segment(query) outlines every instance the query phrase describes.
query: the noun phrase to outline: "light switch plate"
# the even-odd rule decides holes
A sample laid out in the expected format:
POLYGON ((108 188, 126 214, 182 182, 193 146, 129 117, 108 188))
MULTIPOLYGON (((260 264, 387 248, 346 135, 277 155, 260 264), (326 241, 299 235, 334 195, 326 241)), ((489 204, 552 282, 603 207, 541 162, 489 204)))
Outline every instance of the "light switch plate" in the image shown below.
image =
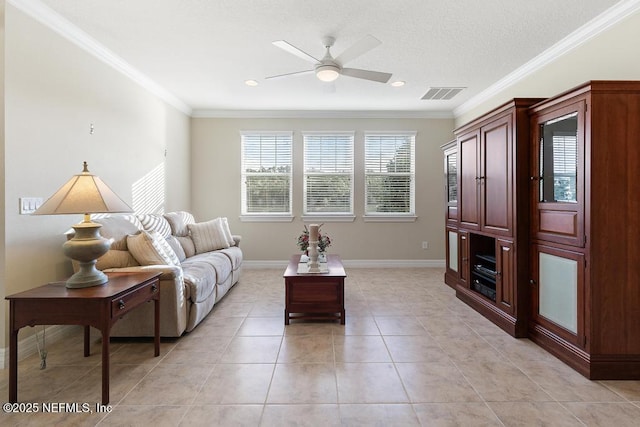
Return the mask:
POLYGON ((23 197, 19 199, 19 214, 26 215, 31 214, 37 210, 41 206, 43 202, 43 197, 23 197))

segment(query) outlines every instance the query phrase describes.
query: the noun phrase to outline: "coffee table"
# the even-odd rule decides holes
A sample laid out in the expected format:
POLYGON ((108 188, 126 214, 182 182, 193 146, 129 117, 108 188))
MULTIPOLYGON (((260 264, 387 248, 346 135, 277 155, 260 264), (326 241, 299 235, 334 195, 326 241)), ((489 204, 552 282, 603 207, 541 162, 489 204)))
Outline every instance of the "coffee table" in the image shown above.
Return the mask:
POLYGON ((345 324, 344 288, 344 281, 346 274, 339 255, 328 255, 326 268, 321 268, 321 273, 305 273, 304 264, 300 266, 300 255, 293 255, 290 259, 286 270, 283 276, 285 280, 285 300, 284 321, 285 325, 289 325, 291 319, 327 319, 340 320, 340 324, 345 324))

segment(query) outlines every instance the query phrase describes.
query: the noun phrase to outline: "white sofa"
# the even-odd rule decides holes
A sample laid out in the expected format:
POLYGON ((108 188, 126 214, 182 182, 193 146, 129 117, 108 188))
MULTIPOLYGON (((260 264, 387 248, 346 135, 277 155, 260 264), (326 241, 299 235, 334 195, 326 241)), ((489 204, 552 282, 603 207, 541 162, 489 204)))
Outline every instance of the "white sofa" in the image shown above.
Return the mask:
MULTIPOLYGON (((215 233, 214 221, 226 222, 226 218, 197 223, 189 212, 173 212, 166 214, 122 215, 102 215, 91 219, 95 222, 102 224, 100 231, 103 237, 112 239, 111 250, 97 261, 97 268, 106 272, 151 270, 163 272, 160 278, 160 334, 166 337, 177 337, 195 328, 239 279, 242 267, 243 254, 239 246, 240 236, 231 235, 226 227, 226 239, 215 233), (170 258, 166 261, 157 261, 140 254, 138 243, 141 239, 151 243, 160 252, 170 258)), ((153 304, 147 304, 128 313, 113 326, 110 336, 127 337, 153 336, 153 304)))

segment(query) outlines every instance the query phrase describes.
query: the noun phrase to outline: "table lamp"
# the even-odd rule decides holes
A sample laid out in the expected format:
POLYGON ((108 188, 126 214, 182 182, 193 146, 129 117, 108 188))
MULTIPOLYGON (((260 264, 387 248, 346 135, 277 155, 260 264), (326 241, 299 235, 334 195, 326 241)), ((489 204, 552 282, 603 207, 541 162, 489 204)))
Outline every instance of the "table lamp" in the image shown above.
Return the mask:
POLYGON ((66 288, 83 288, 105 284, 108 280, 106 275, 95 268, 96 260, 109 250, 112 241, 102 237, 99 232, 100 224, 91 221, 90 214, 95 213, 111 213, 132 212, 131 208, 121 199, 98 177, 90 173, 85 161, 82 173, 75 175, 32 214, 37 215, 78 214, 84 214, 84 221, 72 226, 75 231, 74 237, 63 244, 63 250, 66 256, 79 262, 79 270, 66 281, 66 288))

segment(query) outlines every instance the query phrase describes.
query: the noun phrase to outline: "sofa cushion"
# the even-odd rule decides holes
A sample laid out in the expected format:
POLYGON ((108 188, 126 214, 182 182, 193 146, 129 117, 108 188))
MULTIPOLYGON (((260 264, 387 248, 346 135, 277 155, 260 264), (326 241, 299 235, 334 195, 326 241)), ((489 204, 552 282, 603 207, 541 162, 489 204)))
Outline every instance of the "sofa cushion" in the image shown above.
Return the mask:
POLYGON ((243 259, 243 255, 242 250, 238 247, 235 246, 224 249, 217 251, 223 254, 228 257, 231 263, 232 270, 237 270, 242 264, 243 259))
POLYGON ((171 231, 174 236, 181 237, 187 236, 189 233, 188 224, 193 224, 196 222, 192 214, 188 212, 182 211, 175 212, 167 213, 164 216, 168 222, 171 228, 171 231))
POLYGON ((199 254, 229 247, 229 242, 227 241, 223 227, 221 218, 216 218, 216 219, 201 223, 189 224, 188 226, 192 240, 193 240, 196 254, 199 254))
POLYGON ((131 253, 140 265, 170 265, 179 266, 180 262, 175 253, 164 237, 154 230, 150 232, 143 230, 139 234, 127 236, 127 245, 131 253))
POLYGON ((231 263, 226 255, 219 252, 210 252, 199 254, 185 260, 182 264, 183 273, 185 282, 190 288, 190 297, 193 302, 201 302, 207 299, 215 289, 215 284, 225 282, 231 274, 231 263))
POLYGON ((172 230, 170 225, 163 215, 159 214, 141 214, 137 216, 145 231, 157 231, 162 237, 166 238, 171 235, 172 230))
POLYGON ((195 303, 204 301, 210 297, 213 292, 215 292, 216 272, 212 265, 204 263, 183 264, 183 276, 185 285, 189 290, 189 297, 192 302, 195 303))

